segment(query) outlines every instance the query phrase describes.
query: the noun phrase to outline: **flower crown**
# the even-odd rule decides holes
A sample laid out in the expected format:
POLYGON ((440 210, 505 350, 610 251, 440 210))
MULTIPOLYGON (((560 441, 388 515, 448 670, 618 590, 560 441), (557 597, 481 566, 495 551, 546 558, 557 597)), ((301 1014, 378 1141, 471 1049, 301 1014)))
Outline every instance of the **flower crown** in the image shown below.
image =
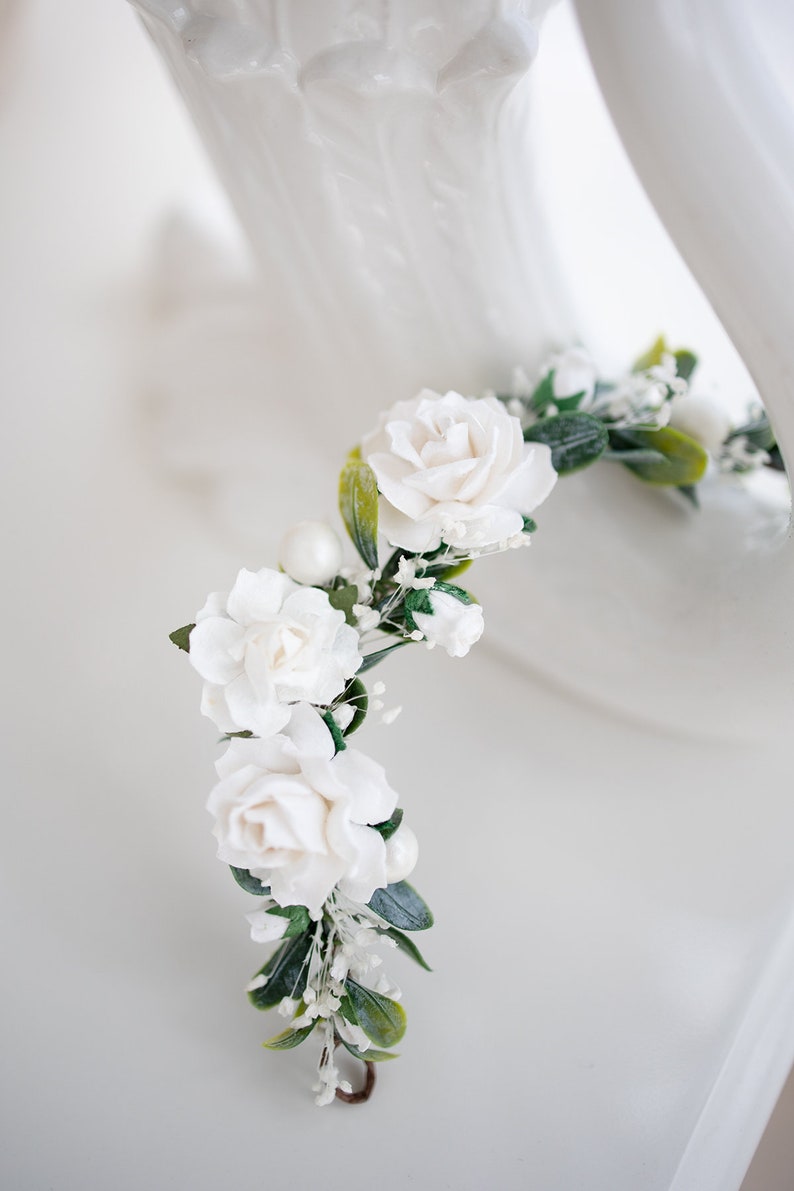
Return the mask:
POLYGON ((307 520, 291 527, 281 544, 278 569, 240 570, 230 593, 212 593, 194 621, 170 635, 204 680, 201 709, 223 733, 228 746, 216 766, 220 780, 208 798, 219 855, 241 887, 262 901, 248 916, 253 941, 278 945, 246 989, 252 1004, 290 1020, 264 1047, 287 1051, 317 1032, 320 1042, 316 1103, 365 1101, 375 1085, 375 1063, 392 1058, 407 1025, 398 990, 382 972, 379 947, 396 948, 429 970, 412 936, 434 922, 427 904, 407 881, 417 861, 418 843, 381 765, 347 743, 370 712, 391 723, 401 709, 383 710, 383 683, 367 688, 364 676, 396 650, 418 641, 463 658, 484 632, 483 609, 457 581, 476 558, 529 544, 537 526, 532 515, 552 491, 558 476, 604 460, 619 463, 650 484, 668 486, 697 506, 697 487, 712 461, 724 473, 783 467, 768 421, 760 409, 734 429, 718 406, 688 391, 697 359, 688 351, 670 352, 660 339, 627 375, 612 383, 599 380, 591 360, 580 348, 553 357, 534 387, 517 371, 512 392, 475 398, 425 391, 390 408, 346 461, 340 477, 339 510, 361 563, 344 568, 341 540, 327 523, 307 520), (365 1085, 355 1092, 335 1064, 339 1044, 365 1065, 365 1085))

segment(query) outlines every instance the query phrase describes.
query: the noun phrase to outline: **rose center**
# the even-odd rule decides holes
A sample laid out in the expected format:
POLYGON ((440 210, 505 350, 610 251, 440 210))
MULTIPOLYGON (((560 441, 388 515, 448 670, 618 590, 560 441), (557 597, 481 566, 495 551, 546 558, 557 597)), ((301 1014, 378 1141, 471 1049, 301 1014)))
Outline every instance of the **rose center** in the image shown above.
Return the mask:
POLYGON ((295 621, 282 621, 260 623, 250 626, 246 633, 246 648, 254 650, 264 661, 268 671, 275 677, 281 672, 294 670, 301 654, 310 643, 310 635, 306 628, 295 621))

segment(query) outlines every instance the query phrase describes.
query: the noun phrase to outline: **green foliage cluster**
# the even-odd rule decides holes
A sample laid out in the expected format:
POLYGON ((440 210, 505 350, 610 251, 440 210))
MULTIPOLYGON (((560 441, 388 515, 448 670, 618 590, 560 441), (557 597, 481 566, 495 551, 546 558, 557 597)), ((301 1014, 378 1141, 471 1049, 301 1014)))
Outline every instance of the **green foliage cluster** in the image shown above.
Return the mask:
MULTIPOLYGON (((582 392, 560 399, 554 396, 555 370, 551 369, 542 379, 526 402, 528 413, 533 420, 524 433, 525 440, 545 443, 551 448, 553 466, 562 475, 582 470, 599 460, 620 463, 641 480, 652 485, 674 487, 695 503, 694 488, 703 477, 708 463, 708 454, 702 446, 689 436, 669 427, 618 425, 598 403, 588 410, 580 409, 586 395, 582 392)), ((697 366, 697 357, 685 348, 671 353, 661 336, 635 363, 634 372, 642 372, 659 365, 667 353, 674 357, 677 377, 688 382, 697 366)), ((597 390, 602 394, 608 392, 610 386, 601 384, 597 390)))
MULTIPOLYGON (((249 991, 249 1000, 257 1009, 266 1010, 278 1006, 285 997, 297 1000, 295 1019, 305 1014, 306 1006, 302 999, 307 987, 309 957, 313 946, 317 945, 317 925, 310 920, 306 907, 293 906, 268 910, 290 920, 282 942, 255 976, 265 980, 249 991)), ((352 1054, 365 1061, 377 1062, 397 1057, 387 1051, 401 1040, 406 1028, 406 1013, 398 1002, 361 984, 348 975, 344 983, 339 1012, 345 1020, 361 1028, 375 1047, 362 1051, 339 1039, 352 1054)), ((424 931, 433 925, 433 916, 425 902, 410 884, 401 880, 376 891, 367 908, 378 918, 377 931, 427 971, 431 970, 416 944, 404 932, 424 931)), ((289 1027, 262 1044, 272 1050, 292 1049, 307 1039, 320 1019, 315 1018, 311 1024, 294 1029, 289 1027)), ((269 890, 246 870, 231 868, 234 879, 246 891, 260 896, 269 890)), ((396 830, 403 817, 399 809, 387 823, 376 825, 385 839, 396 830)), ((333 928, 332 919, 326 914, 320 926, 322 947, 333 928)))

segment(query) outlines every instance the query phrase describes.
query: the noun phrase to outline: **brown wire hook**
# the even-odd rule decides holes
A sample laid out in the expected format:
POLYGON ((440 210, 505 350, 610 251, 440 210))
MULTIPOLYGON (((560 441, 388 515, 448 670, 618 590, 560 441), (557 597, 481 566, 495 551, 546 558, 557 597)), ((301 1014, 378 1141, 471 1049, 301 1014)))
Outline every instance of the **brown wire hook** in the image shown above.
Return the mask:
MULTIPOLYGON (((361 1061, 365 1069, 365 1080, 363 1088, 357 1091, 345 1092, 340 1087, 336 1089, 335 1097, 346 1104, 356 1104, 365 1103, 372 1095, 376 1082, 376 1071, 374 1062, 363 1059, 361 1061)), ((337 1035, 334 1042, 335 1050, 340 1044, 340 1039, 337 1035)))

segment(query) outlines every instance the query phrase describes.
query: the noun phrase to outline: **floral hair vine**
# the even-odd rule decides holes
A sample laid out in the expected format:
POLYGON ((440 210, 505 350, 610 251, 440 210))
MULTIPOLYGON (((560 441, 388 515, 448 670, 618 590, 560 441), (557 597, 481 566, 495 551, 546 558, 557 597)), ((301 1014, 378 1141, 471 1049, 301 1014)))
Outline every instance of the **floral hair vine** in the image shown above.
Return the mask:
POLYGON ((341 539, 327 523, 304 520, 285 533, 277 569, 241 570, 229 593, 213 593, 192 623, 170 634, 204 680, 201 710, 223 732, 227 747, 217 764, 219 780, 208 799, 219 853, 244 891, 262 900, 247 917, 254 942, 278 945, 246 988, 257 1009, 274 1008, 289 1024, 263 1044, 271 1050, 290 1050, 316 1034, 320 1039, 316 1103, 368 1099, 375 1082, 375 1064, 392 1058, 407 1025, 398 990, 383 972, 377 946, 398 949, 429 970, 412 936, 432 926, 432 912, 407 880, 415 865, 419 847, 381 765, 347 743, 369 713, 377 710, 390 723, 400 709, 384 711, 382 682, 367 689, 366 675, 397 649, 419 641, 462 658, 483 634, 483 609, 457 581, 476 558, 529 544, 536 528, 532 515, 549 495, 559 475, 605 460, 623 465, 643 481, 676 489, 696 506, 698 484, 711 464, 734 474, 782 464, 767 418, 759 408, 735 429, 716 405, 689 392, 696 359, 689 351, 670 352, 662 339, 625 376, 611 383, 598 379, 590 357, 577 348, 550 359, 534 386, 518 371, 511 393, 473 398, 427 391, 393 406, 350 455, 341 473, 339 495, 341 516, 361 562, 344 568, 341 539), (355 1092, 335 1064, 339 1045, 364 1064, 364 1086, 355 1092))

